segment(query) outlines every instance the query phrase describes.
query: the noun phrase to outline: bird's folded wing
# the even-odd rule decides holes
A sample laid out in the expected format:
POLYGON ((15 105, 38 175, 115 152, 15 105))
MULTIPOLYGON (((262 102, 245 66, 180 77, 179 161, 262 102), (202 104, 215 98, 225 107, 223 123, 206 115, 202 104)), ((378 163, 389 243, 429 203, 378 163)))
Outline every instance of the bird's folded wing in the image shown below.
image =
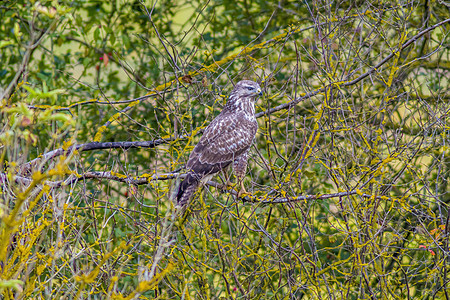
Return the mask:
POLYGON ((198 144, 195 147, 191 154, 186 168, 196 173, 204 175, 215 173, 232 162, 248 149, 251 145, 255 135, 257 127, 256 123, 251 121, 242 114, 230 114, 226 115, 220 115, 215 119, 211 123, 206 129, 198 144))

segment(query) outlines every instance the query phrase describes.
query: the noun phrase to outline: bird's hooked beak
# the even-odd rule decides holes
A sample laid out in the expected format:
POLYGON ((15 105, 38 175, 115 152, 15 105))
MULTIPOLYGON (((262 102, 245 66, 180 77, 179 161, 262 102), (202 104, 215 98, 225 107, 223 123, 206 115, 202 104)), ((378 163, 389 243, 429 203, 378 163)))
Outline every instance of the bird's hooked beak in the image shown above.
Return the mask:
POLYGON ((260 96, 264 95, 263 94, 262 90, 259 88, 257 90, 257 94, 260 96))

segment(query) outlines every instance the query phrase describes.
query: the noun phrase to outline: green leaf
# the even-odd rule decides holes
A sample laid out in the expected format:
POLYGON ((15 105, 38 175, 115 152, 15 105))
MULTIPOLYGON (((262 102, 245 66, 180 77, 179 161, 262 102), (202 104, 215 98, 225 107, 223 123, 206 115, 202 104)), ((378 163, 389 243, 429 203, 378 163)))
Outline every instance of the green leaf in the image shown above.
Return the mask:
POLYGON ((94 39, 95 41, 99 41, 100 39, 100 29, 97 27, 94 31, 94 39))
POLYGON ((18 291, 22 290, 22 285, 24 285, 24 282, 20 280, 10 279, 12 280, 1 280, 0 283, 0 290, 2 290, 6 288, 10 288, 14 289, 18 291))
POLYGON ((0 41, 0 48, 2 48, 6 47, 10 45, 11 45, 15 44, 11 41, 0 41))

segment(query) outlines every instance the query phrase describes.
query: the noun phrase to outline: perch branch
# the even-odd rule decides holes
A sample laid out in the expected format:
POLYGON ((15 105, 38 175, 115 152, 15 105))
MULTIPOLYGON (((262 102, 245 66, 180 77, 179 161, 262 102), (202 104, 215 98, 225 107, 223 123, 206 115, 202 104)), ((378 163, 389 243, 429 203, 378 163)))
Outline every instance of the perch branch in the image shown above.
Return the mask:
MULTIPOLYGON (((100 172, 92 171, 78 175, 71 175, 68 179, 61 181, 47 181, 45 184, 49 186, 53 189, 71 185, 88 179, 103 179, 115 181, 137 186, 147 184, 152 181, 163 181, 178 178, 184 179, 188 174, 170 173, 148 175, 144 175, 137 177, 129 177, 109 171, 100 172)), ((355 195, 357 194, 362 197, 367 198, 375 197, 377 199, 385 199, 388 197, 382 196, 376 196, 363 193, 359 193, 355 190, 328 194, 309 195, 305 195, 290 197, 282 197, 269 199, 268 197, 257 197, 250 195, 240 198, 243 203, 278 204, 290 203, 302 201, 320 200, 355 195)), ((227 186, 214 181, 207 181, 205 185, 214 187, 224 193, 228 192, 236 197, 238 193, 234 190, 227 189, 227 186)), ((31 179, 21 176, 14 176, 14 180, 18 183, 27 185, 31 183, 31 179)), ((0 183, 6 186, 8 182, 7 175, 4 173, 0 173, 0 183)))

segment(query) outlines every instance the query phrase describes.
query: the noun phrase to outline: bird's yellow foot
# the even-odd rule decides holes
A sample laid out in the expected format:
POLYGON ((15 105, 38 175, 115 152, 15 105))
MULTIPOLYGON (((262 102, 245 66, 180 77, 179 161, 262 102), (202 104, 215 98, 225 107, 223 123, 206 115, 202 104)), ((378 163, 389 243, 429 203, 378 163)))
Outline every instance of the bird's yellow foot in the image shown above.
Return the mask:
POLYGON ((239 191, 237 194, 237 198, 242 199, 240 198, 244 198, 251 195, 251 194, 245 191, 239 191))
POLYGON ((243 186, 243 181, 240 181, 240 184, 241 188, 237 193, 237 198, 243 198, 247 196, 252 195, 246 191, 244 185, 243 186))

